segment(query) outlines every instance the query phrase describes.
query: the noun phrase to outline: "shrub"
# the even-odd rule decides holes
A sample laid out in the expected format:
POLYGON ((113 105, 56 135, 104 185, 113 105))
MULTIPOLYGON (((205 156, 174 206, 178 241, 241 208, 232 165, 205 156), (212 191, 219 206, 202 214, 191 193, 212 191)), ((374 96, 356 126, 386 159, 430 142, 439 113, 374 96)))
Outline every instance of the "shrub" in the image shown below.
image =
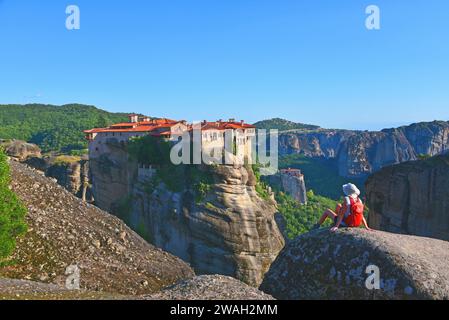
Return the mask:
MULTIPOLYGON (((287 226, 287 234, 290 239, 293 239, 302 234, 310 231, 314 224, 316 224, 323 213, 327 209, 334 210, 337 204, 337 202, 321 196, 315 195, 311 189, 308 193, 308 202, 306 205, 302 205, 290 196, 282 192, 276 192, 276 198, 278 205, 279 212, 284 216, 287 226)), ((332 222, 328 220, 326 226, 330 226, 332 222)))
POLYGON ((26 209, 16 196, 14 192, 10 190, 10 171, 6 156, 2 149, 0 152, 0 261, 6 258, 14 251, 16 244, 16 238, 26 233, 27 227, 25 220, 26 209))

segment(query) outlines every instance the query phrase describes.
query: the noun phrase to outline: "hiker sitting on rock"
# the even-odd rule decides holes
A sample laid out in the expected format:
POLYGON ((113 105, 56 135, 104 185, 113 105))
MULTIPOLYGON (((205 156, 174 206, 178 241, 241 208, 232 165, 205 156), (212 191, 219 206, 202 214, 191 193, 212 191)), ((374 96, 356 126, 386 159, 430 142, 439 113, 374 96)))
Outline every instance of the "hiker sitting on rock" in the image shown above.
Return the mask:
POLYGON ((371 230, 368 225, 366 220, 364 217, 364 206, 362 202, 359 197, 360 193, 359 189, 353 184, 350 183, 343 186, 343 191, 345 195, 344 202, 343 204, 338 204, 335 212, 329 209, 325 211, 318 223, 314 226, 312 230, 319 229, 321 225, 325 222, 327 218, 333 219, 334 223, 334 227, 331 228, 332 233, 333 232, 337 231, 340 226, 345 227, 359 227, 363 224, 367 230, 371 230))

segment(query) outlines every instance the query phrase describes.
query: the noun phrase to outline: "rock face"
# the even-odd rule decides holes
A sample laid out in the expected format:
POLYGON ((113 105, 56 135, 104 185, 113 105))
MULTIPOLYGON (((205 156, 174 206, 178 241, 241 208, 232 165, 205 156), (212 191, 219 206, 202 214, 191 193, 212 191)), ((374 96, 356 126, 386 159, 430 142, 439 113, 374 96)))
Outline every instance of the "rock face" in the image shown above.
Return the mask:
POLYGON ((156 300, 232 300, 275 300, 271 296, 264 293, 233 278, 219 275, 203 275, 179 283, 165 289, 159 293, 146 297, 143 299, 156 300))
POLYGON ((4 145, 7 155, 16 159, 20 161, 24 161, 30 158, 35 157, 41 158, 41 152, 40 148, 36 145, 28 143, 23 141, 17 140, 10 141, 5 141, 0 144, 4 145))
POLYGON ((378 229, 392 232, 410 234, 441 239, 449 241, 449 155, 443 155, 426 160, 409 162, 385 168, 371 176, 366 182, 367 202, 370 209, 369 218, 369 224, 378 229))
POLYGON ((12 188, 28 209, 27 219, 29 230, 25 237, 19 240, 16 250, 10 259, 16 262, 11 266, 0 267, 0 276, 4 277, 37 281, 64 286, 67 277, 65 273, 68 266, 77 265, 81 272, 80 279, 82 289, 129 295, 154 293, 164 287, 194 276, 193 270, 182 260, 158 249, 146 242, 117 218, 91 205, 84 203, 57 184, 37 171, 17 162, 11 162, 12 188))
POLYGON ((51 164, 51 161, 45 171, 45 175, 56 179, 60 185, 67 189, 71 193, 82 199, 87 200, 88 196, 89 187, 89 166, 87 160, 80 160, 80 161, 61 163, 51 164))
POLYGON ((292 174, 290 169, 288 170, 281 170, 280 175, 281 184, 282 188, 286 193, 290 195, 296 200, 302 204, 307 204, 307 192, 304 177, 297 169, 298 173, 292 174))
POLYGON ((270 294, 279 299, 392 299, 449 299, 449 272, 446 265, 449 260, 449 243, 440 240, 388 233, 377 231, 369 231, 358 229, 341 230, 336 233, 332 233, 328 230, 315 231, 301 236, 294 240, 284 249, 267 274, 261 287, 263 291, 270 294), (365 271, 370 264, 379 267, 380 283, 381 290, 368 290, 364 283, 369 276, 365 271))
POLYGON ((337 160, 339 175, 346 177, 363 178, 383 167, 411 160, 416 160, 420 154, 433 156, 449 151, 449 122, 436 121, 429 123, 420 123, 394 129, 387 129, 380 132, 370 132, 339 130, 322 130, 289 132, 281 133, 279 137, 279 151, 280 155, 293 154, 302 154, 308 157, 316 157, 337 160))
POLYGON ((239 166, 202 166, 203 173, 213 180, 208 191, 199 202, 191 187, 174 193, 161 183, 154 184, 139 176, 136 163, 129 159, 126 151, 112 145, 109 153, 97 159, 90 159, 90 166, 94 196, 97 204, 104 209, 116 212, 130 225, 153 244, 179 257, 190 264, 198 274, 221 274, 235 277, 251 285, 257 286, 261 283, 263 276, 284 245, 283 237, 276 224, 274 217, 276 210, 275 201, 262 199, 255 190, 255 178, 251 169, 239 166))

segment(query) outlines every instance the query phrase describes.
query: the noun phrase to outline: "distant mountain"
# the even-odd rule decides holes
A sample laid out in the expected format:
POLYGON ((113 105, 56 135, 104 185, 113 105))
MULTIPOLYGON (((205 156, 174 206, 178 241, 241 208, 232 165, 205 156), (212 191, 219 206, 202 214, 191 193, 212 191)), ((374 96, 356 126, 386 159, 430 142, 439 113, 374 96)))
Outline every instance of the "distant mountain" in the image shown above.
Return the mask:
POLYGON ((53 151, 61 151, 68 152, 72 150, 86 149, 87 145, 82 131, 89 128, 100 127, 104 127, 117 122, 127 121, 127 114, 123 113, 111 113, 89 105, 73 104, 60 106, 37 104, 30 104, 26 105, 0 105, 0 139, 15 139, 27 141, 39 145, 44 152, 53 151))
POLYGON ((272 119, 260 121, 254 124, 258 129, 278 129, 279 131, 300 130, 316 130, 321 128, 318 126, 300 123, 293 122, 291 121, 279 118, 274 118, 272 119))
POLYGON ((364 178, 386 166, 445 153, 449 152, 449 122, 441 121, 423 122, 397 128, 383 130, 378 132, 341 130, 321 130, 314 132, 287 132, 279 134, 279 152, 280 156, 293 155, 302 155, 309 158, 333 160, 339 175, 343 177, 354 178, 364 178))

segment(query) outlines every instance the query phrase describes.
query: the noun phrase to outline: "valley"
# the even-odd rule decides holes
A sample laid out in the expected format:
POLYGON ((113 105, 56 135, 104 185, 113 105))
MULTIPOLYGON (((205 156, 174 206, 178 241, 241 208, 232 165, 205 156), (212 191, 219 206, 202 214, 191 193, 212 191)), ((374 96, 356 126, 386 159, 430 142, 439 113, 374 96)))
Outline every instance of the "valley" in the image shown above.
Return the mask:
MULTIPOLYGON (((434 282, 431 289, 423 288, 424 276, 419 270, 396 264, 390 265, 389 254, 412 260, 408 242, 417 248, 423 248, 426 237, 447 240, 447 219, 448 211, 445 181, 449 132, 449 122, 438 121, 373 132, 333 130, 276 119, 254 124, 263 128, 273 124, 279 130, 280 171, 276 176, 261 177, 260 166, 247 164, 205 165, 173 165, 169 159, 170 141, 144 135, 125 139, 121 133, 93 142, 95 135, 85 142, 83 133, 112 132, 128 125, 122 114, 110 115, 100 110, 78 106, 61 107, 91 114, 86 119, 95 119, 92 132, 88 126, 79 132, 67 129, 68 135, 56 137, 52 144, 34 139, 39 131, 15 137, 12 126, 3 127, 1 145, 9 157, 8 165, 11 170, 11 189, 26 206, 28 231, 18 237, 16 248, 0 267, 0 276, 16 281, 0 280, 0 296, 8 297, 14 288, 31 297, 94 299, 196 299, 204 295, 214 299, 226 298, 261 299, 311 299, 325 297, 350 298, 359 293, 363 273, 355 266, 345 263, 354 256, 335 256, 335 265, 326 265, 319 256, 309 257, 317 260, 324 273, 336 271, 336 283, 326 286, 320 277, 301 263, 299 275, 290 269, 298 262, 293 256, 299 253, 306 256, 316 250, 324 252, 331 250, 315 238, 318 234, 330 238, 327 230, 311 231, 321 215, 328 208, 334 209, 342 197, 341 186, 350 181, 359 186, 366 198, 368 219, 373 227, 387 233, 371 236, 357 230, 336 235, 339 243, 333 250, 354 245, 367 252, 380 243, 385 244, 385 253, 379 256, 373 251, 378 263, 388 267, 399 288, 381 295, 364 298, 446 299, 445 282, 434 282), (65 269, 74 264, 80 266, 83 291, 78 295, 63 290, 65 269), (305 289, 299 296, 283 277, 288 274, 305 289), (340 277, 346 277, 357 283, 339 290, 332 286, 341 283, 340 277), (303 279, 306 275, 315 279, 314 288, 303 279), (410 272, 418 277, 416 282, 407 282, 410 272), (110 126, 117 115, 120 128, 110 126), (409 238, 394 234, 414 235, 419 237, 409 238), (404 296, 396 290, 413 292, 404 296), (403 243, 399 248, 394 245, 396 241, 403 243)), ((178 125, 175 121, 148 117, 143 126, 160 128, 157 134, 166 135, 165 126, 178 125)), ((427 248, 431 262, 430 271, 439 266, 439 242, 429 240, 427 248)), ((18 107, 6 106, 4 110, 14 125, 18 107)), ((215 130, 221 125, 235 125, 231 122, 203 122, 215 130)), ((442 280, 448 275, 441 273, 442 280)))

